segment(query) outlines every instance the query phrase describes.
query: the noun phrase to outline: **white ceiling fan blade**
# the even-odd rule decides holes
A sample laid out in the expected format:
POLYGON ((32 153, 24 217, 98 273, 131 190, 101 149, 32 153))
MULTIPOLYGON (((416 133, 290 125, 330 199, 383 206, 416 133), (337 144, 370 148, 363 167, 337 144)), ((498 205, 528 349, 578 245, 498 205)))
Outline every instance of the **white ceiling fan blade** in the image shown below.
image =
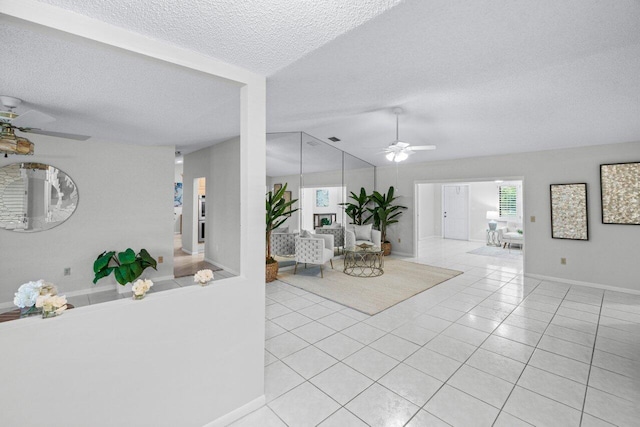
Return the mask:
POLYGON ((54 132, 28 128, 24 130, 20 129, 21 132, 36 134, 56 137, 61 138, 83 141, 88 140, 92 136, 81 135, 68 133, 54 132))
POLYGON ((55 121, 55 118, 44 113, 40 112, 36 110, 30 110, 18 116, 18 117, 12 120, 12 125, 19 127, 30 127, 37 128, 47 124, 55 121))
POLYGON ((402 141, 395 141, 389 146, 398 147, 402 149, 409 147, 410 144, 407 143, 402 141))
POLYGON ((407 149, 407 150, 412 151, 420 151, 435 150, 437 146, 433 145, 425 145, 423 146, 409 146, 407 149))

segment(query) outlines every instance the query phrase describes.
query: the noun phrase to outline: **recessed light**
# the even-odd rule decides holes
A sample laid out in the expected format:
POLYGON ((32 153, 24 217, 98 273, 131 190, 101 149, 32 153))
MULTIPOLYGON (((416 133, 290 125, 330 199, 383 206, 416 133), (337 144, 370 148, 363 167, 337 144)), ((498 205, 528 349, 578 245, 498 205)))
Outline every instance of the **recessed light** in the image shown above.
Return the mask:
POLYGON ((341 141, 340 139, 334 136, 332 137, 330 137, 327 139, 333 142, 337 142, 341 141))
POLYGON ((495 180, 494 182, 499 184, 505 182, 502 180, 495 180))

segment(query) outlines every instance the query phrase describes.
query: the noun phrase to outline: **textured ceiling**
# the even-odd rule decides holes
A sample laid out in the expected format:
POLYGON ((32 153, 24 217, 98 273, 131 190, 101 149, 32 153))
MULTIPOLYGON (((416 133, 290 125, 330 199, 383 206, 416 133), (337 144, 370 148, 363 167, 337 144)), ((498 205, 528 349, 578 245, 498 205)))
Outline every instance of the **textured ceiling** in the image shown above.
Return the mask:
MULTIPOLYGON (((269 132, 304 131, 324 140, 333 135, 343 140, 335 145, 376 165, 387 164, 380 152, 395 136, 394 106, 402 106, 407 113, 400 117, 400 138, 414 144, 436 144, 437 151, 416 153, 409 161, 424 161, 640 140, 640 2, 632 0, 539 0, 535 2, 506 0, 304 1, 114 1, 45 0, 50 3, 268 75, 267 124, 269 132)), ((188 151, 238 134, 238 90, 202 75, 59 34, 29 27, 3 19, 0 28, 4 55, 0 65, 0 94, 18 96, 29 103, 24 109, 35 108, 59 119, 46 129, 92 135, 95 139, 150 144, 175 144, 188 151)))
POLYGON ((248 69, 263 75, 269 75, 342 34, 354 28, 397 4, 401 0, 293 0, 182 0, 178 1, 156 0, 135 1, 127 0, 39 0, 57 6, 154 38, 163 40, 248 69))

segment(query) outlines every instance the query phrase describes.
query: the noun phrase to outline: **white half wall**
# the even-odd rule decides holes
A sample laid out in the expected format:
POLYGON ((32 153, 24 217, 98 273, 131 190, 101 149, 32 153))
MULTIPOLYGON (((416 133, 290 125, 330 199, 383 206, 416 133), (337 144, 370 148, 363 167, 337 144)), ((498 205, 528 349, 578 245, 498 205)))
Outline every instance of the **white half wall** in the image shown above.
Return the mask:
MULTIPOLYGON (((90 18, 32 0, 0 0, 0 13, 31 23, 54 29, 205 73, 241 87, 240 160, 234 166, 238 170, 240 203, 236 210, 240 226, 237 237, 241 250, 240 275, 205 287, 186 287, 153 294, 140 301, 124 299, 69 310, 61 317, 45 320, 36 318, 0 323, 0 340, 3 350, 0 376, 8 386, 0 388, 2 425, 39 426, 57 422, 69 426, 112 426, 197 427, 227 423, 264 400, 264 223, 266 82, 264 77, 239 68, 90 18)), ((171 191, 173 182, 173 146, 159 149, 160 154, 129 162, 127 155, 108 145, 118 155, 114 162, 129 166, 122 169, 161 169, 161 179, 114 185, 110 177, 104 179, 96 197, 116 207, 114 218, 105 220, 109 235, 96 220, 84 224, 84 239, 99 245, 133 241, 124 231, 117 231, 123 218, 129 221, 148 221, 134 245, 151 238, 173 240, 173 211, 171 191), (147 236, 156 232, 155 224, 135 209, 143 203, 161 204, 162 232, 160 236, 147 236), (137 195, 136 204, 132 207, 120 202, 124 191, 137 195)), ((27 256, 12 263, 9 268, 28 274, 44 258, 27 256)), ((72 251, 62 233, 47 253, 72 251)), ((75 168, 66 167, 80 188, 79 210, 83 206, 82 183, 75 168)), ((36 244, 27 235, 18 251, 29 248, 40 254, 36 244)), ((78 166, 97 172, 95 159, 86 159, 86 165, 78 166)), ((3 254, 15 249, 1 240, 3 254)), ((150 148, 130 147, 141 152, 150 148)), ((0 268, 4 272, 10 266, 3 264, 0 268)))
POLYGON ((626 143, 498 156, 402 165, 396 178, 395 166, 377 167, 377 177, 380 188, 387 188, 390 184, 396 186, 401 197, 398 203, 409 207, 398 223, 391 227, 388 232, 394 252, 414 253, 414 187, 417 182, 455 181, 459 182, 524 177, 523 188, 524 195, 525 273, 631 289, 640 290, 640 265, 637 261, 637 246, 640 239, 640 226, 606 225, 601 223, 601 210, 599 164, 634 161, 640 160, 640 142, 626 143), (588 186, 589 241, 560 240, 551 238, 549 184, 586 182, 588 186), (560 257, 567 257, 567 265, 560 265, 560 257), (532 215, 537 219, 531 223, 532 215), (403 243, 396 243, 399 237, 403 243))
POLYGON ((100 280, 97 285, 93 284, 93 262, 101 252, 111 250, 122 251, 130 247, 136 251, 145 247, 154 258, 164 256, 164 264, 158 264, 158 271, 149 268, 142 274, 148 278, 173 276, 173 186, 174 172, 173 147, 147 147, 87 141, 76 141, 37 135, 28 135, 35 145, 35 155, 30 157, 20 156, 0 157, 0 166, 23 161, 48 163, 67 173, 77 185, 79 196, 78 208, 67 221, 52 229, 33 233, 20 233, 0 229, 0 269, 2 276, 0 283, 0 302, 12 301, 14 293, 21 284, 33 280, 44 279, 57 285, 61 294, 79 291, 105 290, 117 286, 113 275, 100 280), (71 268, 71 276, 63 276, 65 267, 71 268))

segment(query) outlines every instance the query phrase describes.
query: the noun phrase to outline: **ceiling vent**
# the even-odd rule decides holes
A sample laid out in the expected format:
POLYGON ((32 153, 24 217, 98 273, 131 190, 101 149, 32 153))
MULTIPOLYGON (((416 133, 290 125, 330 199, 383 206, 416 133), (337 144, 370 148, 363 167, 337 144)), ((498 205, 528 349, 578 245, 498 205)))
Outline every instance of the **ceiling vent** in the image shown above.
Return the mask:
POLYGON ((312 141, 307 141, 306 143, 311 146, 315 146, 319 145, 319 142, 311 140, 312 141))
POLYGON ((337 142, 341 141, 340 139, 334 136, 333 137, 329 137, 328 139, 333 142, 337 142))

